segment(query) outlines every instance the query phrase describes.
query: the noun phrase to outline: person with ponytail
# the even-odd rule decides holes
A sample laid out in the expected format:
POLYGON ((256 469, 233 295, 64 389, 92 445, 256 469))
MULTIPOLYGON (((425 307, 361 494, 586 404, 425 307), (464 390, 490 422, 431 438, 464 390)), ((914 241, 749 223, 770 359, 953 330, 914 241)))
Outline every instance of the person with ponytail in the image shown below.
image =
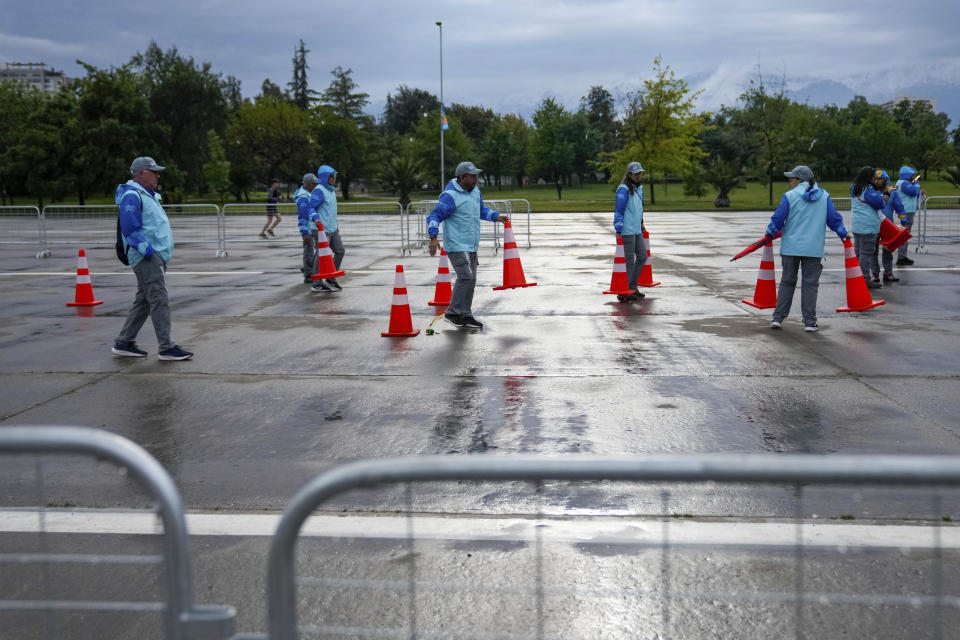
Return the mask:
POLYGON ((782 264, 782 271, 777 300, 770 326, 774 329, 780 329, 791 308, 799 272, 802 268, 801 298, 801 309, 805 332, 815 332, 819 330, 816 312, 816 307, 827 226, 842 239, 848 238, 842 217, 836 210, 829 194, 816 183, 812 170, 807 166, 799 165, 789 172, 785 172, 790 188, 783 196, 766 229, 765 238, 771 239, 782 230, 780 253, 782 264))
POLYGON ((881 220, 889 195, 882 193, 882 170, 875 170, 871 167, 867 166, 861 168, 850 188, 851 202, 851 229, 853 233, 853 245, 860 267, 868 288, 882 288, 879 278, 880 268, 878 258, 878 236, 881 220))

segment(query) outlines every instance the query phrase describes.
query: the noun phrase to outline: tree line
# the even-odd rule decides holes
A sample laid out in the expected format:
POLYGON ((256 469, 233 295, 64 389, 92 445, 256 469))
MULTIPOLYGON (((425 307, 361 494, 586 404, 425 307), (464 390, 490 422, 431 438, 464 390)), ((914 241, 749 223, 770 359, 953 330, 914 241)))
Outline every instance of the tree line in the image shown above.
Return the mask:
MULTIPOLYGON (((291 80, 282 87, 266 78, 256 98, 242 98, 239 79, 218 73, 173 48, 165 51, 154 42, 119 68, 101 69, 79 61, 87 74, 53 96, 14 82, 0 83, 0 203, 7 204, 15 197, 32 197, 39 205, 73 196, 83 205, 89 197, 110 194, 135 155, 150 155, 166 166, 163 197, 172 204, 208 192, 242 201, 274 179, 296 185, 303 173, 324 162, 337 168, 344 198, 350 198, 356 184, 376 185, 397 195, 404 205, 423 184, 439 190, 441 104, 434 93, 401 85, 388 95, 379 118, 364 112, 371 101, 352 78, 352 70, 337 66, 325 91, 310 89, 306 47, 302 39, 294 49, 291 80)), ((949 132, 950 119, 922 102, 902 102, 890 113, 858 96, 845 106, 813 107, 787 98, 782 78, 772 82, 759 72, 735 103, 711 113, 695 111, 696 94, 658 57, 653 60, 652 76, 637 89, 616 98, 602 86, 591 86, 574 111, 550 97, 543 100, 529 119, 459 102, 444 106, 450 126, 444 135, 444 175, 450 177, 458 162, 469 159, 485 169, 488 185, 619 181, 627 162, 640 159, 648 173, 648 200, 655 205, 658 181, 682 181, 689 195, 713 195, 716 207, 728 206, 734 189, 753 179, 766 183, 772 205, 774 181, 785 168, 807 163, 824 180, 847 180, 864 164, 895 169, 905 162, 926 173, 944 171, 956 181, 960 150, 960 126, 949 132)))

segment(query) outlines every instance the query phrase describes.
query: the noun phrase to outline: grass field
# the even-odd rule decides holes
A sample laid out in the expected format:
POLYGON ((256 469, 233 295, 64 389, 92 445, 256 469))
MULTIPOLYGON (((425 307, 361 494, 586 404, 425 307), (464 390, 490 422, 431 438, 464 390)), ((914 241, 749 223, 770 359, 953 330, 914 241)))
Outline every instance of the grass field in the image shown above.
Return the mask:
MULTIPOLYGON (((482 187, 484 199, 527 199, 533 212, 555 212, 574 211, 597 212, 613 211, 615 184, 583 184, 564 188, 559 201, 554 185, 536 185, 523 188, 498 188, 494 186, 482 187)), ((645 209, 651 211, 712 211, 717 209, 713 206, 714 193, 710 192, 702 198, 684 195, 682 183, 667 184, 657 183, 656 188, 656 204, 651 203, 649 186, 645 185, 646 200, 645 209)), ((745 189, 737 189, 731 195, 731 210, 773 210, 788 187, 785 180, 774 184, 774 200, 772 206, 768 201, 767 186, 754 182, 748 183, 745 189)), ((948 182, 940 180, 922 181, 922 187, 929 196, 960 196, 960 191, 948 182)), ((836 198, 848 197, 849 182, 826 182, 821 185, 836 198)), ((390 193, 352 194, 350 201, 397 200, 390 193)), ((411 200, 435 200, 438 196, 437 191, 422 191, 411 194, 411 200)), ((188 198, 190 203, 216 203, 218 198, 214 193, 188 198)), ((112 194, 88 199, 87 204, 113 204, 112 194)), ((265 202, 266 192, 250 194, 251 202, 265 202)), ((36 201, 26 198, 18 198, 14 204, 33 206, 36 201)), ((74 198, 48 204, 77 204, 74 198)))

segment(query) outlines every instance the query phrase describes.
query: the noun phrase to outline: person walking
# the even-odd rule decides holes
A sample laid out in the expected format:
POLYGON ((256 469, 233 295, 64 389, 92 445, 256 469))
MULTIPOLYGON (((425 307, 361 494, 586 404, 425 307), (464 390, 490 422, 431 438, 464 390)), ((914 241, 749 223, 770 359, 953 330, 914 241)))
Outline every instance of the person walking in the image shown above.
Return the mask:
MULTIPOLYGON (((333 254, 334 264, 338 272, 346 251, 343 245, 339 228, 336 189, 336 177, 337 173, 332 166, 324 164, 318 168, 317 173, 318 184, 313 190, 310 198, 308 214, 312 221, 319 220, 323 226, 331 250, 333 254)), ((343 290, 335 278, 316 281, 311 290, 318 292, 330 292, 343 290)))
POLYGON ((884 208, 890 196, 882 192, 883 185, 882 170, 875 170, 871 167, 866 166, 861 168, 850 188, 851 202, 851 228, 855 253, 868 288, 874 289, 882 287, 879 278, 880 268, 878 258, 878 235, 884 208))
POLYGON ((267 219, 259 235, 262 238, 275 237, 273 230, 282 221, 282 217, 278 212, 276 204, 282 200, 282 194, 279 188, 279 184, 277 180, 273 180, 267 196, 267 203, 266 213, 267 219))
MULTIPOLYGON (((643 194, 642 179, 645 172, 640 162, 629 162, 623 180, 617 188, 613 223, 617 237, 622 237, 626 264, 628 287, 636 290, 638 277, 646 261, 646 246, 642 235, 645 230, 643 219, 643 194)), ((634 294, 616 296, 620 302, 638 301, 646 296, 637 290, 634 294)))
MULTIPOLYGON (((900 169, 896 186, 905 211, 900 218, 900 224, 909 229, 911 228, 917 211, 922 192, 919 183, 920 174, 911 167, 904 164, 900 169)), ((913 265, 914 261, 907 254, 908 241, 899 247, 896 265, 900 266, 913 265)))
POLYGON ((298 228, 302 237, 303 244, 302 263, 301 269, 305 283, 312 283, 311 276, 318 272, 318 261, 317 248, 319 240, 318 229, 315 222, 318 217, 315 211, 311 219, 310 208, 311 195, 318 183, 318 177, 312 173, 307 173, 303 176, 301 185, 295 192, 293 198, 297 206, 298 218, 298 228))
POLYGON ((443 246, 457 275, 452 291, 450 304, 445 314, 445 320, 457 327, 482 329, 484 325, 472 316, 472 304, 476 281, 481 220, 505 222, 510 218, 485 207, 480 190, 476 185, 481 171, 472 162, 466 161, 458 164, 455 171, 455 178, 451 179, 440 196, 436 206, 426 219, 430 241, 429 254, 435 257, 439 245, 439 224, 444 224, 443 246))
POLYGON ((783 196, 766 229, 764 238, 772 239, 778 232, 783 231, 780 250, 782 270, 776 305, 770 325, 772 329, 780 329, 791 308, 798 277, 798 271, 802 271, 801 294, 801 311, 805 332, 815 332, 819 330, 816 308, 826 233, 828 227, 844 240, 848 238, 842 217, 835 208, 829 193, 819 187, 810 168, 800 164, 785 174, 790 188, 783 196))
POLYGON ((145 320, 150 317, 157 337, 160 360, 188 360, 195 354, 179 347, 170 337, 171 319, 169 301, 164 279, 166 267, 173 254, 174 242, 168 218, 160 202, 160 196, 156 192, 160 174, 165 168, 159 165, 150 157, 139 157, 133 160, 130 169, 132 179, 117 187, 115 195, 122 237, 129 264, 137 278, 137 290, 133 304, 111 351, 116 355, 130 357, 145 357, 148 353, 137 346, 136 337, 145 320))

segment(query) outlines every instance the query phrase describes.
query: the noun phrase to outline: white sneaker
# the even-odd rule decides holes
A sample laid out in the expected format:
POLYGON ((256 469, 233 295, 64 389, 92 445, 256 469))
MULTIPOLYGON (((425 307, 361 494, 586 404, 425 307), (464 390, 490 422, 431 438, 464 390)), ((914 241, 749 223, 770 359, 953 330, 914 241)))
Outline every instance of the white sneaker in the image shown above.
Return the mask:
POLYGON ((772 320, 770 324, 770 328, 773 329, 780 329, 782 326, 781 322, 776 320, 772 320))
POLYGON ((819 327, 815 324, 816 325, 808 325, 803 328, 807 332, 815 332, 819 331, 819 327))

